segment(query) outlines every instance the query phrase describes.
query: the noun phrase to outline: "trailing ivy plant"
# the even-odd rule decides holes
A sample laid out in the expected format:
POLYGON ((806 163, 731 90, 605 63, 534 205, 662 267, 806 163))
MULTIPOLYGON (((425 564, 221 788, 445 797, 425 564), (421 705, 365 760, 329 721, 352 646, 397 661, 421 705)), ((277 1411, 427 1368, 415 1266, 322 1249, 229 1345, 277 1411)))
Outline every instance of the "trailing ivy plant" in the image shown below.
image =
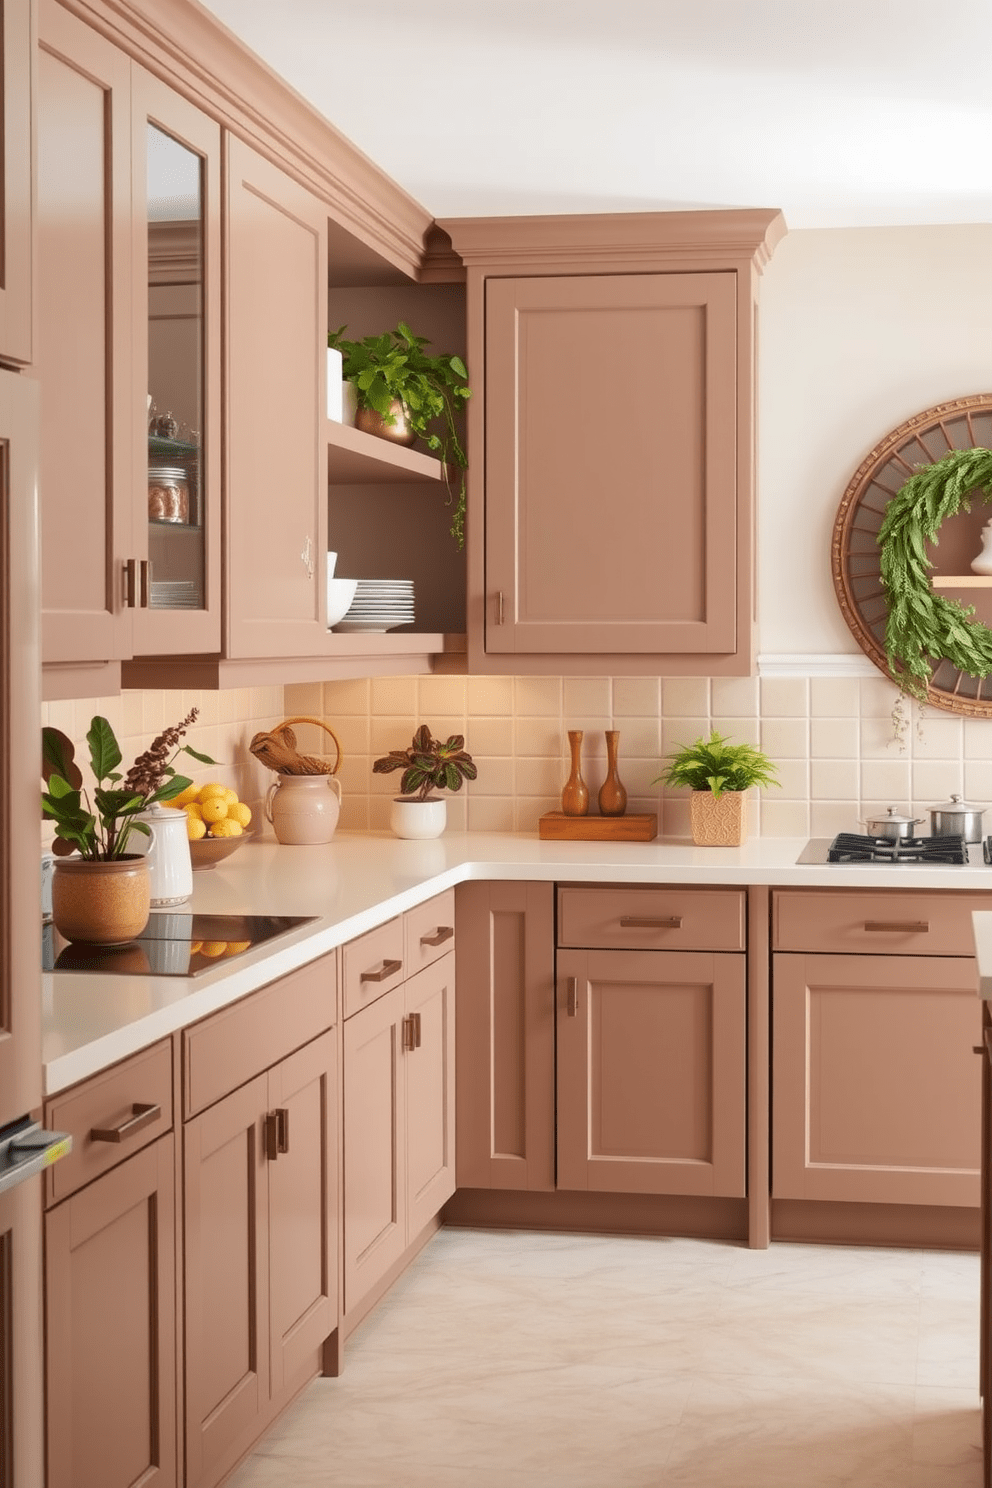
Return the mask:
POLYGON ((992 670, 992 630, 974 617, 974 609, 932 591, 925 542, 938 543, 941 523, 961 510, 970 511, 972 496, 979 495, 984 502, 992 502, 992 450, 981 448, 953 450, 936 462, 917 470, 889 502, 878 536, 881 559, 881 575, 888 607, 885 641, 889 669, 902 690, 921 700, 926 697, 935 661, 945 659, 962 672, 975 677, 986 677, 992 670))
POLYGON ((396 330, 356 341, 344 338, 345 325, 328 333, 328 347, 341 351, 343 377, 355 386, 359 405, 372 409, 388 423, 396 423, 389 407, 395 399, 405 404, 409 426, 443 462, 449 498, 454 504, 451 532, 460 549, 464 544, 464 530, 467 459, 458 435, 456 417, 471 394, 464 360, 453 354, 430 355, 423 350, 430 341, 414 334, 406 323, 400 320, 396 330), (447 468, 452 464, 462 471, 457 497, 451 486, 447 468))

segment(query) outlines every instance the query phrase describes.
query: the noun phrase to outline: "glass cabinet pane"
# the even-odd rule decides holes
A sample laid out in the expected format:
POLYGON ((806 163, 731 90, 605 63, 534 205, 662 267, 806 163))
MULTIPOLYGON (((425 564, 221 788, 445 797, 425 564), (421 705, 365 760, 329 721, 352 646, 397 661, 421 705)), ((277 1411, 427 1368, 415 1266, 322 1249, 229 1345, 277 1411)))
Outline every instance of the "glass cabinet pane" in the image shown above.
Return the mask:
POLYGON ((150 608, 200 610, 206 606, 205 559, 205 496, 202 463, 204 415, 204 206, 202 158, 155 125, 147 125, 148 295, 148 550, 150 562, 150 608))

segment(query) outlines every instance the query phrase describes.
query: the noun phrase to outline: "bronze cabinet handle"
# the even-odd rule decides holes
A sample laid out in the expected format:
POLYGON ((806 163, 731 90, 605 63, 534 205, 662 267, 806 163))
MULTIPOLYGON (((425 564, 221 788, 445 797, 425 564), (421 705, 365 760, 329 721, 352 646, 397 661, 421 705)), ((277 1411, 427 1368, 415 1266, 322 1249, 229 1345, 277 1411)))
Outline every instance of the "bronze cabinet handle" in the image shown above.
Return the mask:
POLYGON ((433 933, 422 935, 420 943, 423 945, 428 945, 434 947, 454 937, 454 926, 439 926, 433 933))
POLYGON ((277 1153, 284 1154, 289 1152, 289 1113, 288 1108, 277 1108, 275 1112, 276 1136, 277 1153))
POLYGON ((135 608, 137 604, 137 559, 131 558, 124 561, 123 566, 123 604, 125 608, 135 608))
POLYGON ((621 928, 648 928, 681 929, 683 922, 683 917, 678 915, 663 917, 621 916, 620 921, 621 928))
POLYGON ((265 1154, 267 1161, 276 1161, 278 1154, 278 1139, 277 1120, 275 1112, 270 1112, 265 1115, 263 1123, 263 1137, 265 1154))
POLYGON ((574 976, 570 976, 567 980, 566 1003, 566 1015, 571 1018, 577 1016, 578 1010, 578 978, 574 976))
POLYGON ((151 564, 148 559, 139 561, 139 608, 150 608, 151 564))
POLYGON ((160 1104, 145 1104, 133 1103, 130 1115, 114 1126, 105 1128, 93 1128, 90 1132, 90 1139, 94 1141, 113 1143, 121 1143, 145 1128, 153 1124, 161 1118, 162 1113, 160 1104))
POLYGON ((413 1020, 414 1028, 414 1048, 420 1048, 422 1041, 422 1028, 421 1013, 418 1011, 411 1015, 413 1020))
POLYGON ((405 1016, 402 1021, 402 1047, 405 1052, 411 1052, 421 1046, 422 1039, 421 1016, 420 1012, 414 1012, 405 1016))
POLYGON ((402 960, 384 959, 377 969, 371 969, 361 972, 360 977, 360 982, 382 982, 402 969, 402 960))
POLYGON ((880 921, 864 921, 864 930, 869 933, 880 932, 884 933, 888 932, 929 933, 929 922, 925 920, 919 921, 880 921))

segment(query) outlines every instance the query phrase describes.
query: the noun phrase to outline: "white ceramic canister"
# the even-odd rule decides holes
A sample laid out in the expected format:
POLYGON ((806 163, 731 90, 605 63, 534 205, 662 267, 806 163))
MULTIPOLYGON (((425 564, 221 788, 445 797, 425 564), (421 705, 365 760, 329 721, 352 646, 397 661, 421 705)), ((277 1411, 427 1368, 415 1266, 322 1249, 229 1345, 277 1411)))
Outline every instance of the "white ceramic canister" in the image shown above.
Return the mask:
POLYGON ((340 813, 341 787, 337 778, 329 774, 309 775, 280 774, 267 791, 264 804, 265 817, 273 826, 279 843, 294 845, 315 845, 329 842, 334 835, 340 813))
POLYGON ((421 799, 406 797, 392 800, 390 810, 390 826, 396 836, 406 839, 422 840, 437 838, 443 834, 446 824, 446 798, 421 799))
POLYGON ((136 816, 135 820, 146 823, 150 829, 150 836, 136 831, 131 833, 128 847, 146 856, 149 870, 152 908, 183 904, 192 893, 193 879, 185 812, 156 803, 136 816))

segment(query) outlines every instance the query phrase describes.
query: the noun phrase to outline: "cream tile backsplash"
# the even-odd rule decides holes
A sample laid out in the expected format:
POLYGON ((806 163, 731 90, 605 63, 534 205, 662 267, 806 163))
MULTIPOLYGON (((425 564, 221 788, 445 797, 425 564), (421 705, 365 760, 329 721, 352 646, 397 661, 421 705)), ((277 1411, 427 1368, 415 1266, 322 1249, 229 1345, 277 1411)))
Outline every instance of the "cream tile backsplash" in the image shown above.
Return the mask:
MULTIPOLYGON (((641 678, 503 678, 434 676, 381 678, 216 692, 145 692, 43 706, 42 718, 73 737, 81 763, 86 759, 85 733, 95 712, 107 717, 117 733, 127 766, 165 726, 197 707, 201 716, 187 737, 193 746, 221 762, 207 768, 183 755, 178 767, 198 781, 216 778, 232 785, 256 812, 256 826, 268 831, 259 807, 272 775, 248 753, 251 735, 292 715, 316 715, 328 721, 342 742, 343 828, 385 830, 398 776, 373 776, 373 759, 408 742, 419 722, 427 722, 436 734, 463 733, 479 768, 479 779, 448 800, 451 829, 533 831, 542 812, 557 808, 568 771, 567 730, 584 729, 583 772, 594 800, 605 773, 605 729, 620 730, 620 774, 629 794, 628 811, 658 811, 661 834, 689 836, 687 797, 652 784, 668 752, 712 729, 761 746, 777 764, 782 789, 756 793, 748 808, 751 832, 769 836, 831 835, 892 804, 919 816, 957 790, 978 803, 992 802, 992 721, 960 719, 913 706, 899 730, 892 719, 898 693, 884 678, 645 679, 641 678)), ((321 732, 300 730, 301 748, 319 754, 329 742, 321 732)))
POLYGON ((568 769, 567 730, 583 728, 583 772, 594 800, 605 773, 605 729, 620 730, 620 774, 629 794, 628 811, 659 811, 659 829, 665 836, 689 836, 687 797, 652 784, 668 751, 712 729, 760 746, 777 762, 782 789, 756 793, 749 805, 751 832, 772 836, 828 835, 855 828, 858 819, 892 805, 919 815, 957 790, 976 802, 992 801, 992 722, 959 719, 929 709, 907 708, 905 725, 897 728, 893 713, 899 693, 882 677, 697 679, 440 677, 376 679, 285 688, 286 714, 321 714, 339 734, 344 749, 342 826, 355 829, 386 829, 389 799, 397 792, 398 776, 372 776, 373 760, 391 748, 406 746, 419 722, 427 722, 436 734, 462 732, 479 768, 479 779, 449 801, 449 825, 455 830, 533 830, 541 813, 557 807, 568 769))

